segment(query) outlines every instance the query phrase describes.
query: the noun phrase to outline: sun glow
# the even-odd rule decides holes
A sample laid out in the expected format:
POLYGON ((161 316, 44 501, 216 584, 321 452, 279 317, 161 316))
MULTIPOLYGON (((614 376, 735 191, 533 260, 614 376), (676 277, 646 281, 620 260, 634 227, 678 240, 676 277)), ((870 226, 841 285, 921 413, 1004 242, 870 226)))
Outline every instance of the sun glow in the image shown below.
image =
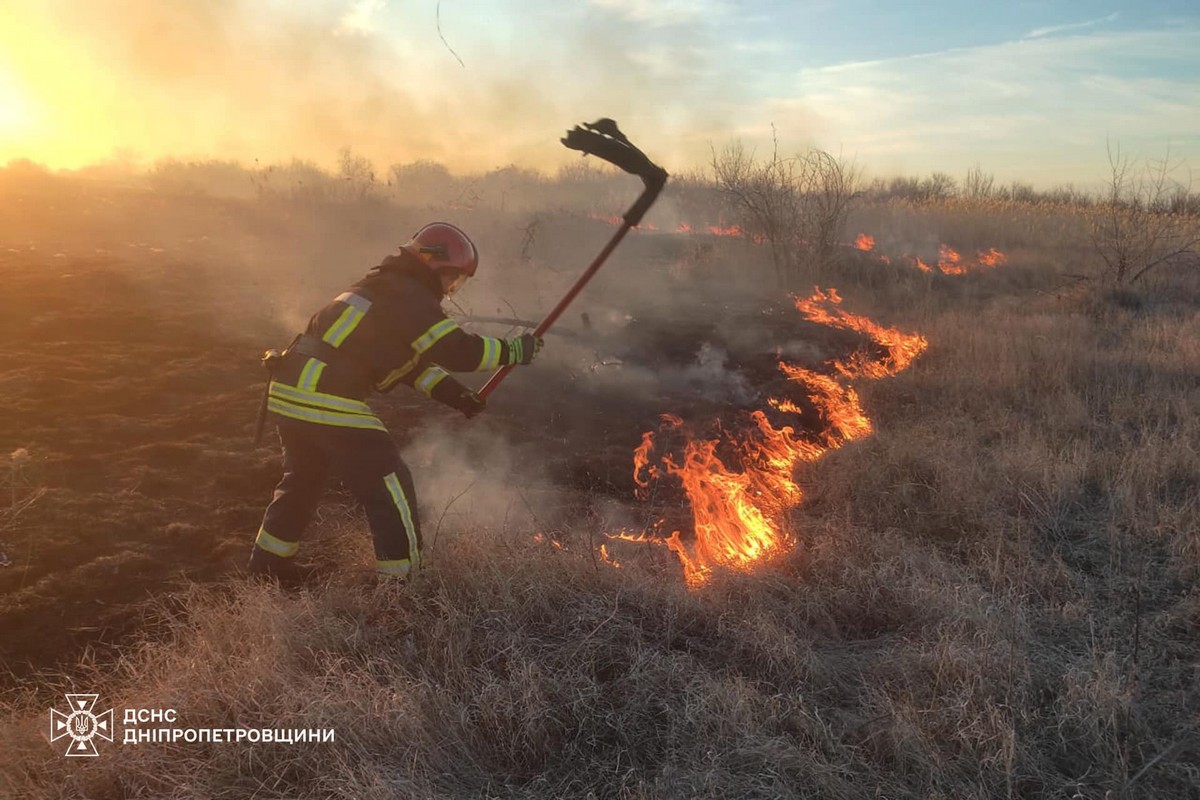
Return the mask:
POLYGON ((36 113, 27 93, 15 75, 0 62, 0 141, 24 137, 36 128, 36 113))
POLYGON ((94 62, 87 59, 76 45, 55 33, 50 25, 31 9, 21 13, 0 11, 0 165, 12 159, 27 158, 51 168, 73 168, 106 157, 113 147, 103 140, 104 105, 109 96, 102 90, 107 79, 94 62))

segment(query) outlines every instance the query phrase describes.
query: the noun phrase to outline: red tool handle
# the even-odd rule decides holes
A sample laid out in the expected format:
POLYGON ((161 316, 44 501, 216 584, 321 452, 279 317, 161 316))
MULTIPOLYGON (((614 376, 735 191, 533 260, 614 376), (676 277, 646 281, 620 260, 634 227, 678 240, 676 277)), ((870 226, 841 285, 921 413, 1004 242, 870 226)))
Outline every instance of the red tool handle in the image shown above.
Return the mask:
MULTIPOLYGON (((594 123, 574 127, 561 141, 566 147, 597 157, 641 178, 645 189, 625 214, 623 223, 592 263, 555 307, 541 322, 533 332, 535 336, 543 336, 599 269, 628 231, 639 223, 662 189, 668 177, 667 172, 650 161, 639 149, 632 145, 612 119, 604 118, 594 123)), ((480 399, 487 398, 511 370, 512 365, 501 367, 478 392, 480 399)))
MULTIPOLYGON (((546 316, 533 331, 534 335, 540 337, 545 334, 600 268, 627 233, 633 227, 630 222, 625 221, 586 270, 558 303, 546 316)), ((486 399, 512 369, 514 365, 506 365, 495 372, 477 394, 482 399, 486 399)))

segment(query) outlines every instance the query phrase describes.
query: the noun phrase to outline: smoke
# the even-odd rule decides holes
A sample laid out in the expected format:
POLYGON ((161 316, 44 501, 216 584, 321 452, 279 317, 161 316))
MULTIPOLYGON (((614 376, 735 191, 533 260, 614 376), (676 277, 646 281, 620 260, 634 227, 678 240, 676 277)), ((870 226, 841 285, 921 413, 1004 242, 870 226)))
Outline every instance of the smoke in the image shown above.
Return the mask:
POLYGON ((240 0, 182 0, 170 3, 143 3, 136 0, 50 0, 44 3, 20 3, 9 13, 26 44, 19 47, 10 32, 8 59, 23 83, 32 86, 41 106, 40 136, 30 140, 29 155, 57 166, 94 162, 121 148, 149 157, 225 158, 266 163, 301 157, 328 162, 340 147, 350 146, 381 166, 430 158, 459 171, 483 170, 509 163, 551 168, 571 159, 551 138, 576 121, 615 116, 666 164, 705 155, 712 137, 731 130, 729 102, 739 94, 737 81, 719 67, 718 20, 683 16, 676 22, 641 19, 634 8, 582 5, 568 9, 530 0, 487 13, 463 4, 357 2, 269 3, 240 0))
POLYGON ((422 525, 426 542, 431 542, 441 530, 531 531, 550 523, 561 500, 558 490, 547 480, 542 467, 535 459, 525 458, 492 423, 482 417, 469 421, 459 419, 423 426, 401 453, 412 472, 423 517, 422 525))

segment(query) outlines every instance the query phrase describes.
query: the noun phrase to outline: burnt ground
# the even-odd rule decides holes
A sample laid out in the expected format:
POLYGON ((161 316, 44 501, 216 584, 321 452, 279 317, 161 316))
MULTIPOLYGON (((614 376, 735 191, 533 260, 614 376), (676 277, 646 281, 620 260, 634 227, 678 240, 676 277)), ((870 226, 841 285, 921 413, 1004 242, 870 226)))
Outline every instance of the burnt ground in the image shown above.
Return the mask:
MULTIPOLYGON (((258 447, 250 441, 262 386, 258 355, 282 333, 255 329, 232 315, 219 290, 178 277, 192 267, 149 258, 67 258, 12 251, 0 254, 0 331, 8 344, 0 354, 0 380, 5 406, 0 429, 4 457, 23 448, 5 476, 10 500, 0 533, 0 552, 8 561, 0 571, 0 657, 7 680, 74 662, 90 648, 102 659, 147 626, 144 604, 194 582, 218 581, 239 571, 280 469, 278 450, 269 434, 258 447)), ((780 347, 803 338, 810 349, 788 359, 815 368, 826 355, 862 345, 859 338, 805 323, 789 307, 737 309, 715 304, 698 306, 684 320, 635 315, 615 333, 575 332, 575 339, 589 336, 595 363, 569 369, 545 366, 495 396, 488 421, 545 463, 555 480, 586 498, 631 499, 630 451, 664 411, 735 426, 769 394, 808 403, 775 367, 780 347), (653 375, 654 380, 627 381, 629 374, 653 375)), ((401 445, 431 415, 452 414, 403 389, 375 404, 401 445)), ((682 499, 666 491, 659 505, 679 507, 682 499)))
POLYGON ((78 656, 85 645, 121 642, 138 624, 137 603, 188 581, 208 581, 228 571, 278 474, 272 449, 251 447, 244 410, 253 406, 258 375, 253 348, 214 323, 213 305, 196 302, 195 287, 173 279, 169 270, 150 272, 108 259, 69 260, 0 253, 0 275, 7 290, 0 299, 0 329, 9 345, 0 355, 0 379, 5 405, 0 434, 6 453, 24 447, 29 459, 7 476, 13 498, 37 498, 0 532, 0 548, 11 562, 0 574, 0 658, 13 671, 52 666, 78 656))
MULTIPOLYGON (((777 366, 781 359, 815 371, 827 371, 826 360, 872 345, 861 336, 804 321, 790 304, 767 304, 751 307, 699 302, 683 316, 667 320, 653 315, 637 316, 613 335, 594 338, 599 365, 587 376, 562 373, 542 378, 554 384, 552 391, 520 401, 537 409, 533 415, 551 423, 538 431, 548 439, 586 444, 584 448, 560 448, 562 481, 589 494, 622 499, 634 496, 630 454, 644 431, 658 428, 661 414, 669 412, 683 417, 687 435, 702 438, 727 438, 723 434, 750 426, 750 413, 761 410, 775 427, 792 426, 798 437, 820 441, 827 425, 800 383, 788 380, 777 366), (799 416, 781 413, 768 405, 768 398, 788 400, 803 410, 799 416), (656 377, 648 386, 620 379, 623 371, 643 372, 656 377), (587 409, 585 414, 554 413, 565 401, 566 406, 587 409)), ((731 465, 737 462, 732 450, 716 450, 731 465)), ((668 493, 659 499, 669 504, 683 497, 668 493)))

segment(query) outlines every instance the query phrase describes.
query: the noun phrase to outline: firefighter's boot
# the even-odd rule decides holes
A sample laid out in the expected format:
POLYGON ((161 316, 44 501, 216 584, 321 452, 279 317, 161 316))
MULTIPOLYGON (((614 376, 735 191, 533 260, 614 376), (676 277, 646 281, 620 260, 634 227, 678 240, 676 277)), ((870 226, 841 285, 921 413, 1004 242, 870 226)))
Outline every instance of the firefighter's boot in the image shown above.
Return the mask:
POLYGON ((255 546, 248 564, 248 571, 250 575, 261 579, 275 581, 283 588, 291 589, 298 588, 311 582, 313 575, 312 569, 296 565, 294 557, 284 558, 255 546))

